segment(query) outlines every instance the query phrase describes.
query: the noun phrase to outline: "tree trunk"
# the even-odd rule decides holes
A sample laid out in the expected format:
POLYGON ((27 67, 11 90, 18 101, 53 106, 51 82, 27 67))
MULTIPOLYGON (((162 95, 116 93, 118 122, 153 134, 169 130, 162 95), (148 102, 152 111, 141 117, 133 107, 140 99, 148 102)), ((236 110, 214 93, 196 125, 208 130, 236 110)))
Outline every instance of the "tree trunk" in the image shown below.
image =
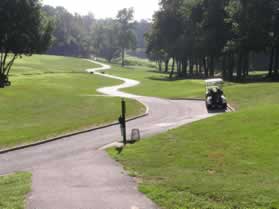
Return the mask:
POLYGON ((277 47, 275 51, 275 61, 274 72, 275 76, 278 76, 279 60, 278 61, 279 56, 279 48, 277 47))
POLYGON ((229 73, 228 77, 230 81, 233 79, 234 67, 235 64, 234 59, 234 53, 231 53, 230 56, 229 69, 229 73))
POLYGON ((169 59, 165 60, 165 72, 166 74, 169 70, 169 59))
POLYGON ((173 73, 175 69, 174 70, 175 66, 175 58, 173 58, 172 67, 172 69, 173 73))
POLYGON ((6 86, 10 86, 11 84, 11 83, 8 79, 8 78, 7 74, 1 73, 0 74, 0 88, 5 88, 6 86))
POLYGON ((187 60, 183 60, 182 65, 182 70, 183 76, 185 76, 186 78, 187 74, 188 60, 186 59, 187 60))
POLYGON ((189 71, 191 78, 193 76, 193 72, 194 66, 193 61, 193 57, 190 57, 190 62, 189 71))
POLYGON ((176 60, 178 61, 176 62, 177 64, 177 71, 178 77, 181 77, 182 73, 181 72, 181 61, 176 60))
POLYGON ((270 58, 269 67, 269 77, 271 77, 273 73, 273 69, 274 59, 274 47, 272 47, 271 50, 270 58))
POLYGON ((0 88, 4 88, 5 86, 5 75, 1 73, 0 76, 0 88))
POLYGON ((214 77, 214 66, 215 68, 214 64, 215 66, 214 60, 214 56, 210 56, 210 77, 214 77))
POLYGON ((249 52, 244 52, 242 58, 242 67, 241 78, 244 79, 248 76, 249 66, 249 52))
POLYGON ((173 58, 173 60, 171 72, 169 76, 171 78, 172 78, 174 73, 175 67, 175 58, 173 58))
POLYGON ((125 65, 125 48, 122 48, 121 52, 122 56, 121 55, 122 59, 122 67, 126 66, 125 65))
POLYGON ((203 67, 203 61, 201 57, 199 60, 199 75, 201 76, 203 72, 202 73, 203 69, 202 71, 203 67))
POLYGON ((241 77, 242 73, 243 59, 242 53, 240 51, 238 57, 238 61, 237 76, 237 80, 241 80, 242 76, 241 77))
POLYGON ((246 54, 245 61, 245 77, 248 77, 249 75, 250 61, 250 54, 249 50, 246 54))
POLYGON ((201 72, 202 68, 201 70, 200 58, 197 58, 197 75, 200 75, 201 73, 201 72))
POLYGON ((162 61, 160 59, 159 64, 159 72, 162 72, 162 61))
POLYGON ((224 79, 227 79, 227 56, 225 53, 222 58, 222 75, 224 79))
POLYGON ((203 59, 204 70, 205 72, 205 77, 208 78, 209 76, 209 74, 207 64, 207 60, 205 56, 203 59))

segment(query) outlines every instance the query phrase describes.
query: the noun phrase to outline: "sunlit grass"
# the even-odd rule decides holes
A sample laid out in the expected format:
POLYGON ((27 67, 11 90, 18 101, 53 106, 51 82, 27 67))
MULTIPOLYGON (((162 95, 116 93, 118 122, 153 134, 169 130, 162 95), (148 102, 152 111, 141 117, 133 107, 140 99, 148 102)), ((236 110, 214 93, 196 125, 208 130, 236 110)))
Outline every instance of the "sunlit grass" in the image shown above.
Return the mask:
MULTIPOLYGON (((12 86, 4 89, 0 89, 0 149, 6 147, 37 141, 65 133, 105 124, 116 120, 120 114, 120 98, 96 97, 96 89, 102 87, 120 84, 121 81, 91 75, 84 72, 85 69, 92 68, 96 66, 88 61, 74 58, 70 58, 50 56, 35 56, 29 58, 20 60, 15 66, 13 70, 14 76, 11 76, 12 86)), ((144 111, 144 107, 140 104, 134 101, 128 100, 128 116, 137 115, 144 111)))
POLYGON ((31 188, 31 174, 27 173, 16 173, 18 174, 14 174, 5 176, 0 176, 0 208, 3 209, 25 209, 25 199, 28 193, 30 192, 31 188))
MULTIPOLYGON (((129 146, 119 155, 114 149, 109 150, 110 154, 124 165, 131 175, 137 177, 140 183, 139 189, 164 209, 213 208, 229 209, 234 208, 279 208, 279 186, 278 182, 279 170, 279 146, 278 142, 279 136, 279 124, 278 120, 279 114, 279 83, 251 83, 247 84, 227 83, 224 89, 230 103, 237 108, 238 112, 224 114, 175 129, 165 133, 143 140, 137 144, 129 146)), ((126 91, 144 95, 157 96, 168 98, 203 98, 204 92, 203 81, 191 80, 165 81, 164 79, 167 75, 155 73, 148 68, 138 67, 127 69, 115 67, 112 73, 136 79, 142 81, 142 85, 134 88, 127 89, 126 91)))

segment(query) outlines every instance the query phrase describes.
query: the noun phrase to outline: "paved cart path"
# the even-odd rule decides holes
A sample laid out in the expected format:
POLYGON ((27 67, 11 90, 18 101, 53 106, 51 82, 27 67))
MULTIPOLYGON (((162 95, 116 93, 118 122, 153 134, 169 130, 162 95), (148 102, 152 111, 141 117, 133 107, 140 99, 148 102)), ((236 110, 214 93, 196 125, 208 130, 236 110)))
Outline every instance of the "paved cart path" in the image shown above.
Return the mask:
MULTIPOLYGON (((153 209, 158 208, 152 202, 137 190, 136 182, 126 174, 120 165, 109 158, 107 154, 103 151, 98 149, 102 146, 121 139, 119 125, 110 127, 74 136, 66 137, 61 140, 0 155, 0 175, 6 174, 19 171, 29 171, 33 173, 32 192, 29 197, 27 203, 27 209, 153 209)), ((91 76, 98 75, 122 80, 124 84, 116 86, 98 89, 99 92, 111 96, 116 96, 136 99, 147 106, 149 110, 149 115, 145 117, 132 121, 127 124, 127 131, 129 135, 132 128, 139 128, 143 137, 148 136, 163 132, 176 127, 212 116, 213 115, 207 113, 204 102, 198 101, 179 101, 140 96, 125 93, 120 91, 121 88, 131 87, 139 84, 139 82, 134 80, 117 77, 97 72, 107 70, 110 66, 95 62, 103 67, 92 69, 87 72, 95 74, 91 76)))

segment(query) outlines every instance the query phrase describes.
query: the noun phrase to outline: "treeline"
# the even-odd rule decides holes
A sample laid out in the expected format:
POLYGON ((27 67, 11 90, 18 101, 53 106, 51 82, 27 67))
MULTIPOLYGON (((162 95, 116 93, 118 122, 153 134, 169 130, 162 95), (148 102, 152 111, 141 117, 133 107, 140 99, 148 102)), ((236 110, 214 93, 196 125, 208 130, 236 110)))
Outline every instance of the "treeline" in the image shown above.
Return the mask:
MULTIPOLYGON (((59 55, 82 57, 89 57, 93 55, 102 57, 110 61, 114 58, 121 56, 121 47, 119 41, 121 29, 117 17, 114 19, 96 19, 93 14, 90 14, 82 16, 78 14, 72 14, 62 7, 43 6, 44 13, 52 20, 54 28, 52 44, 48 51, 48 54, 59 55)), ((131 28, 129 25, 129 33, 131 33, 130 41, 126 40, 129 44, 128 48, 145 48, 144 34, 149 31, 152 24, 144 20, 140 21, 133 21, 128 19, 129 23, 132 23, 131 28)))
POLYGON ((266 65, 271 77, 278 77, 279 61, 279 0, 160 0, 160 10, 154 14, 152 31, 145 36, 148 42, 147 53, 149 58, 158 62, 160 71, 164 65, 165 71, 170 73, 171 78, 175 73, 180 77, 213 77, 217 73, 221 73, 224 78, 228 80, 242 80, 248 77, 250 66, 251 55, 263 53, 269 56, 269 61, 266 65), (169 69, 169 61, 173 60, 171 69, 169 69))
POLYGON ((47 53, 50 54, 56 55, 75 56, 88 57, 92 51, 92 47, 90 43, 92 38, 89 36, 92 32, 92 27, 95 21, 94 16, 90 14, 85 16, 76 15, 78 14, 73 15, 66 10, 62 7, 56 7, 56 8, 49 6, 43 6, 43 12, 52 20, 53 24, 52 43, 47 53))

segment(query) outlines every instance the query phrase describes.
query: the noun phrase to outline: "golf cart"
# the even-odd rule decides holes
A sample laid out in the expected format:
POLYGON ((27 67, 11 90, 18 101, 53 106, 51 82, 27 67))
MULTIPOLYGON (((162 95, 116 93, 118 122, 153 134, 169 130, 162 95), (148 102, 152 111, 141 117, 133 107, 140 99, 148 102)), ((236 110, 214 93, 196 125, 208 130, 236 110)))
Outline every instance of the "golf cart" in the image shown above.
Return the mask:
POLYGON ((225 95, 224 97, 223 88, 224 81, 221 79, 210 79, 205 81, 206 89, 206 101, 205 99, 207 109, 210 110, 222 109, 226 109, 227 107, 227 101, 225 95))

